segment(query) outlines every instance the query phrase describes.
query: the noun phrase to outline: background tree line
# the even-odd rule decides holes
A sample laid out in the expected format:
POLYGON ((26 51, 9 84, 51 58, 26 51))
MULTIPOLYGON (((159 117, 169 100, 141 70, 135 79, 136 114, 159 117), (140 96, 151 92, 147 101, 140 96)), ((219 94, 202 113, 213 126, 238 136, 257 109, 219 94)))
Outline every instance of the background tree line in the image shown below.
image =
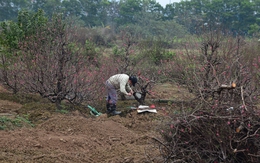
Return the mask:
POLYGON ((200 32, 201 27, 206 26, 211 26, 211 28, 216 28, 216 26, 221 26, 222 28, 233 32, 233 34, 248 35, 252 36, 257 34, 259 30, 259 22, 260 0, 192 0, 169 4, 164 8, 155 0, 121 0, 117 1, 99 0, 0 0, 0 21, 9 20, 15 20, 19 10, 24 9, 35 12, 42 9, 50 19, 53 13, 63 13, 64 17, 69 17, 74 20, 77 19, 79 24, 86 27, 93 27, 108 26, 116 32, 121 28, 127 26, 135 26, 135 29, 141 32, 143 38, 152 35, 159 35, 169 33, 179 37, 184 33, 179 31, 185 27, 188 32, 193 34, 200 32), (173 30, 177 30, 179 32, 172 33, 173 30))

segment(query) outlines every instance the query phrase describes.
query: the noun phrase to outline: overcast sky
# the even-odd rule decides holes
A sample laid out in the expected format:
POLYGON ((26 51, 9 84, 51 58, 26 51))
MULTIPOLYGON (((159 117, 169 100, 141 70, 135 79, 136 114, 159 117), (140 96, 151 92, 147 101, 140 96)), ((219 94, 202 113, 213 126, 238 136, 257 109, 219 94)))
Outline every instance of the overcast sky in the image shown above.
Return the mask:
POLYGON ((160 3, 164 8, 166 5, 167 4, 176 2, 180 2, 182 0, 156 0, 156 2, 160 3))

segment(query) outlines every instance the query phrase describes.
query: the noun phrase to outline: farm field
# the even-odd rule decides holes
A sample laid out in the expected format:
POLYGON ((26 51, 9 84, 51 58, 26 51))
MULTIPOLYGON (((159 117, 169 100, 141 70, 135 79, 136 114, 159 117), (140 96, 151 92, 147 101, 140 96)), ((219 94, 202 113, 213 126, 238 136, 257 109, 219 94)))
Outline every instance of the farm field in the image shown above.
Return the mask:
MULTIPOLYGON (((42 110, 42 114, 38 115, 39 121, 34 127, 28 125, 21 128, 15 128, 12 130, 0 130, 1 137, 0 142, 0 162, 3 163, 25 162, 23 163, 38 162, 46 162, 50 163, 54 162, 71 163, 79 162, 90 163, 98 162, 111 163, 141 163, 160 162, 158 156, 158 149, 153 147, 153 138, 161 138, 157 128, 166 117, 169 108, 167 104, 163 106, 156 105, 157 113, 143 113, 139 114, 134 110, 124 111, 123 116, 107 116, 105 113, 98 117, 94 117, 90 115, 81 113, 78 111, 74 111, 64 114, 57 112, 52 113, 42 110)), ((156 93, 156 97, 151 97, 158 99, 177 98, 176 94, 180 94, 180 89, 170 84, 158 84, 153 88, 156 93)), ((0 117, 11 117, 16 115, 23 105, 6 100, 0 100, 0 117)), ((1 88, 1 92, 7 91, 1 88)), ((120 102, 118 108, 120 111, 120 102)), ((147 98, 152 98, 148 96, 147 98)))

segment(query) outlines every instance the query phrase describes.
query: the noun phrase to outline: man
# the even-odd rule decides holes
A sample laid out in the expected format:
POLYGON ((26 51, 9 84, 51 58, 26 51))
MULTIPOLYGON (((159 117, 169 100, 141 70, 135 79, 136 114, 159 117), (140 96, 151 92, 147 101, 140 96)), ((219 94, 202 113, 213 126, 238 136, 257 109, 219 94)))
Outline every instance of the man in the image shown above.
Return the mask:
POLYGON ((130 96, 133 94, 133 89, 132 91, 131 86, 135 86, 135 85, 137 82, 137 78, 134 76, 129 76, 125 74, 118 74, 111 76, 106 82, 106 86, 108 94, 107 99, 107 103, 106 105, 108 114, 117 115, 121 113, 120 111, 116 111, 116 105, 118 98, 117 92, 118 88, 123 94, 130 96))

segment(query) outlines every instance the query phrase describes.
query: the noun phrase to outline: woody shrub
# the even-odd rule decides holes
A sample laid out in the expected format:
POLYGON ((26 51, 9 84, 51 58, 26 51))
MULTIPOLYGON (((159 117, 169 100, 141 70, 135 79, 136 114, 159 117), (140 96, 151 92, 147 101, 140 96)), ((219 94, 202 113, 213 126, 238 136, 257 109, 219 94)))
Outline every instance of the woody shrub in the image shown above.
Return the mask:
MULTIPOLYGON (((84 44, 78 41, 77 28, 65 23, 63 17, 60 15, 54 15, 53 18, 40 28, 36 27, 33 27, 32 33, 18 39, 17 50, 11 52, 16 58, 16 62, 9 65, 5 72, 11 78, 8 78, 8 82, 16 86, 16 90, 25 93, 36 93, 56 104, 59 109, 62 109, 61 104, 62 101, 68 101, 73 104, 92 104, 104 99, 104 82, 106 79, 107 74, 111 74, 110 72, 117 68, 106 64, 110 62, 107 57, 101 57, 100 52, 96 50, 95 45, 90 41, 88 41, 84 44), (16 53, 20 55, 14 55, 16 53)), ((27 27, 26 20, 23 25, 27 27)))
POLYGON ((185 85, 196 97, 194 100, 186 99, 191 102, 181 106, 179 112, 174 111, 168 116, 167 121, 160 127, 161 139, 155 139, 155 143, 159 148, 161 153, 160 158, 166 162, 183 162, 218 163, 222 162, 235 163, 255 163, 259 162, 260 146, 259 140, 260 130, 260 112, 257 107, 259 94, 259 70, 258 43, 245 40, 244 38, 227 36, 222 32, 212 31, 199 36, 198 39, 190 39, 184 46, 184 50, 176 55, 172 60, 165 62, 165 66, 164 73, 170 77, 177 83, 185 85))
POLYGON ((195 94, 197 98, 203 100, 211 109, 217 106, 224 107, 239 105, 245 105, 253 107, 257 102, 257 97, 259 94, 259 85, 258 64, 257 46, 252 42, 246 42, 242 37, 230 37, 220 33, 215 32, 211 32, 192 39, 184 44, 184 50, 176 53, 171 60, 161 61, 164 62, 162 71, 168 78, 179 84, 183 84, 187 87, 189 91, 195 94))
POLYGON ((229 110, 218 108, 211 112, 208 109, 195 109, 191 112, 184 111, 177 115, 171 115, 171 120, 165 123, 160 130, 162 137, 161 139, 155 139, 155 143, 160 151, 160 159, 164 160, 164 162, 179 162, 210 163, 208 162, 217 163, 223 162, 234 163, 255 163, 259 162, 259 155, 260 141, 259 143, 260 129, 259 112, 249 112, 244 110, 244 108, 235 108, 229 110))
POLYGON ((22 72, 20 72, 20 67, 18 67, 17 62, 20 62, 19 58, 21 51, 19 46, 19 42, 23 41, 27 37, 33 35, 38 29, 39 31, 46 26, 47 19, 44 14, 43 10, 40 10, 36 13, 31 13, 25 10, 22 10, 18 13, 17 22, 9 21, 4 21, 0 23, 1 28, 0 39, 0 80, 3 85, 6 86, 15 93, 16 93, 20 90, 21 86, 18 80, 18 74, 22 72))

